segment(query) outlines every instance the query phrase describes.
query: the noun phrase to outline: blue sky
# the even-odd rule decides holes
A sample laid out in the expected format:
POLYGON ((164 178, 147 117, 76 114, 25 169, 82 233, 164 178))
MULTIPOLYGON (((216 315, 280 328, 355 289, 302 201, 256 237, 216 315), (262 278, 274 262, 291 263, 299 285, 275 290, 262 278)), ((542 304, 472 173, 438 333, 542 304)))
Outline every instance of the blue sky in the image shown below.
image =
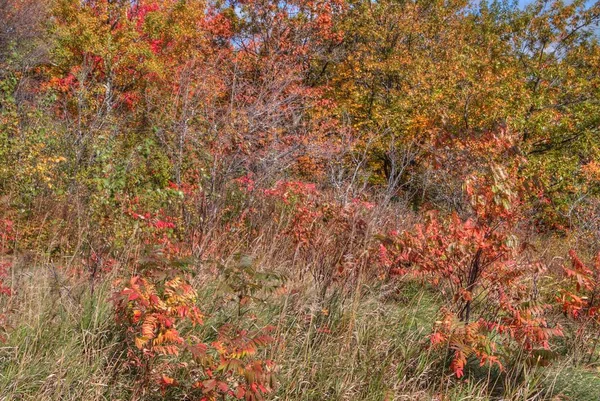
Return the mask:
MULTIPOLYGON (((533 0, 518 0, 519 6, 523 7, 533 2, 533 0)), ((588 0, 586 3, 589 5, 590 5, 595 1, 591 0, 588 0)))

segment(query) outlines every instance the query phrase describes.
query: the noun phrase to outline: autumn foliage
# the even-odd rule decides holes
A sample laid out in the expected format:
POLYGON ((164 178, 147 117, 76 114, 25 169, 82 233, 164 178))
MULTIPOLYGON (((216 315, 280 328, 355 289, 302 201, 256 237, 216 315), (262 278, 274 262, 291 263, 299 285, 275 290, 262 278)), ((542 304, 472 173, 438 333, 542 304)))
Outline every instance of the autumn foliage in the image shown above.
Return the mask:
MULTIPOLYGON (((485 382, 490 395, 521 385, 533 367, 543 369, 559 359, 589 370, 600 362, 597 334, 600 323, 600 101, 599 4, 583 1, 533 1, 525 7, 507 1, 217 0, 3 0, 0 4, 0 327, 9 341, 22 306, 34 302, 19 289, 44 264, 54 302, 67 302, 79 312, 87 295, 110 309, 113 319, 105 337, 118 344, 107 359, 112 379, 132 399, 231 400, 285 399, 310 390, 313 380, 330 373, 311 359, 308 350, 320 342, 352 341, 359 307, 367 298, 383 309, 393 300, 400 308, 413 287, 436 308, 418 334, 418 349, 435 359, 413 388, 446 399, 442 390, 485 382), (289 374, 298 363, 305 363, 308 380, 289 374), (290 338, 289 325, 300 325, 298 338, 290 338), (505 381, 501 387, 490 379, 492 371, 505 381), (302 317, 285 318, 289 307, 302 317), (329 311, 337 304, 343 317, 329 311)), ((331 387, 321 398, 351 399, 365 383, 331 387)), ((348 346, 337 357, 361 366, 363 355, 348 346)), ((387 374, 399 365, 397 348, 385 358, 387 374)), ((421 364, 406 361, 404 376, 421 364)), ((399 391, 390 385, 383 400, 399 391)))

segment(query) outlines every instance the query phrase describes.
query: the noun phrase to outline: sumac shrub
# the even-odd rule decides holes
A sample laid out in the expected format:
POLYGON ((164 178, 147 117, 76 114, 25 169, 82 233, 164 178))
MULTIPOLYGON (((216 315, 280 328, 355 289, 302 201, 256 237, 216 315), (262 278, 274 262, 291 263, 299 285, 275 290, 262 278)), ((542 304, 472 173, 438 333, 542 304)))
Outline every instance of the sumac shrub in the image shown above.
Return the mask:
POLYGON ((526 214, 524 195, 529 186, 516 174, 523 160, 516 156, 511 163, 498 164, 497 157, 507 157, 512 145, 506 131, 480 139, 463 148, 465 152, 464 159, 453 157, 457 173, 462 176, 466 209, 445 214, 435 211, 427 212, 423 223, 415 225, 411 230, 382 237, 379 252, 380 262, 387 270, 389 275, 408 275, 430 282, 443 294, 446 303, 441 318, 434 326, 431 342, 435 346, 448 346, 452 354, 451 368, 458 378, 463 375, 467 358, 474 356, 483 364, 490 363, 502 366, 500 355, 509 355, 511 350, 534 357, 550 349, 549 339, 562 334, 561 327, 547 323, 546 312, 552 307, 536 298, 533 288, 535 280, 546 268, 530 257, 527 241, 519 240, 519 223, 526 214), (496 156, 489 156, 492 148, 496 156))
POLYGON ((226 324, 214 329, 210 326, 206 327, 197 292, 190 283, 191 268, 190 264, 192 259, 175 244, 168 232, 174 229, 174 224, 167 219, 154 218, 148 214, 135 214, 136 218, 148 222, 149 227, 145 239, 147 252, 131 263, 135 276, 119 281, 119 288, 114 297, 117 320, 123 336, 127 355, 126 365, 137 381, 136 390, 144 393, 203 400, 232 399, 260 400, 274 387, 273 366, 272 361, 260 358, 260 351, 272 342, 270 327, 253 330, 243 329, 239 315, 234 324, 226 324))

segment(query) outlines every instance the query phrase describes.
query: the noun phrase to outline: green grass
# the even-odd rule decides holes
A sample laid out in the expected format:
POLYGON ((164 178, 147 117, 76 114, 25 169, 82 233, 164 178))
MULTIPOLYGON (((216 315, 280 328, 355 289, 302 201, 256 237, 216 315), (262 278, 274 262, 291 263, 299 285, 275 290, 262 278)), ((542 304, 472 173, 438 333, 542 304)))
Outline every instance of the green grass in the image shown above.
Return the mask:
POLYGON ((548 370, 545 377, 545 385, 548 390, 548 394, 564 400, 591 401, 596 401, 600 400, 600 371, 596 370, 589 370, 582 367, 570 365, 566 360, 565 362, 548 370))
POLYGON ((286 339, 282 353, 278 355, 280 386, 277 394, 278 399, 301 400, 382 400, 394 394, 415 394, 423 391, 432 381, 432 365, 436 362, 426 347, 426 336, 432 325, 427 315, 434 315, 438 307, 433 301, 431 296, 422 292, 413 294, 401 303, 386 303, 379 300, 372 289, 364 289, 363 294, 347 296, 334 294, 321 303, 308 292, 289 297, 280 311, 280 333, 286 339))

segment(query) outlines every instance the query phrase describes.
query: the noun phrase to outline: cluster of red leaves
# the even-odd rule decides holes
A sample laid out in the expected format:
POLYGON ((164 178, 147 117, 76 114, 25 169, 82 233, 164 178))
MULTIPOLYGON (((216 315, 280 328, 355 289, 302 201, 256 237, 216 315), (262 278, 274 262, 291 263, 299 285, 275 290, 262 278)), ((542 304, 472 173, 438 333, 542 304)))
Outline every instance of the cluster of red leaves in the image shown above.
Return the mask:
POLYGON ((183 392, 187 396, 197 395, 200 400, 212 400, 227 396, 248 400, 258 400, 271 391, 273 384, 271 372, 273 365, 271 361, 255 358, 259 349, 268 345, 273 340, 268 334, 269 328, 256 333, 251 333, 245 330, 236 330, 231 326, 224 326, 220 329, 216 340, 206 344, 195 334, 193 328, 203 324, 203 316, 198 307, 196 291, 180 277, 154 283, 146 278, 137 276, 130 279, 126 286, 115 295, 115 302, 118 319, 125 331, 128 347, 128 364, 143 371, 142 385, 154 383, 164 392, 173 391, 183 392), (184 327, 184 334, 179 330, 184 327))
MULTIPOLYGON (((143 227, 144 243, 148 246, 158 246, 163 254, 173 257, 180 257, 182 253, 182 249, 174 239, 174 233, 176 226, 174 219, 168 215, 165 211, 161 209, 153 213, 147 212, 136 212, 133 206, 124 212, 130 217, 142 223, 143 227)), ((135 207, 135 200, 133 204, 135 207)))
POLYGON ((137 29, 141 30, 145 21, 147 14, 153 12, 158 11, 160 7, 158 3, 154 2, 148 2, 140 1, 135 4, 131 9, 127 10, 127 18, 130 20, 135 21, 137 29))
MULTIPOLYGON (((408 273, 431 276, 435 285, 439 284, 440 280, 446 280, 452 288, 457 300, 467 301, 472 299, 472 294, 468 287, 469 273, 471 269, 470 261, 478 254, 479 263, 484 266, 495 264, 497 266, 507 261, 511 254, 511 250, 503 241, 502 234, 498 231, 489 232, 487 227, 479 225, 472 219, 462 220, 455 212, 447 219, 440 218, 439 212, 432 211, 426 217, 426 223, 415 225, 411 232, 393 233, 386 237, 382 237, 383 241, 380 245, 380 257, 382 265, 388 268, 391 275, 408 273), (411 265, 419 266, 417 271, 408 271, 411 265)), ((482 269, 484 274, 486 269, 482 269)))
POLYGON ((570 266, 563 266, 564 275, 559 282, 559 289, 555 299, 563 314, 572 321, 564 325, 570 329, 570 338, 575 341, 574 345, 580 347, 585 357, 581 360, 590 363, 598 360, 598 331, 600 327, 600 306, 598 300, 600 293, 600 252, 587 264, 583 262, 574 250, 570 250, 569 255, 571 262, 570 266))
POLYGON ((15 238, 14 229, 14 224, 12 220, 6 219, 0 219, 0 252, 4 253, 9 250, 10 244, 15 238))
MULTIPOLYGON (((107 274, 114 271, 118 264, 117 260, 98 251, 92 250, 87 258, 83 262, 83 266, 85 267, 85 271, 89 272, 91 278, 95 278, 101 274, 107 274)), ((76 275, 83 273, 84 269, 75 269, 72 273, 76 275)))
POLYGON ((496 343, 490 339, 489 335, 490 331, 488 326, 482 319, 476 322, 465 324, 459 321, 453 313, 448 310, 443 310, 443 320, 436 322, 434 331, 430 337, 431 345, 435 347, 445 347, 450 346, 452 353, 452 360, 450 368, 458 378, 464 376, 464 370, 467 363, 467 359, 470 355, 474 355, 480 362, 480 366, 489 365, 495 365, 502 369, 502 363, 496 355, 496 343))
MULTIPOLYGON (((8 219, 0 219, 0 255, 7 253, 10 249, 10 245, 15 238, 13 221, 8 219)), ((5 285, 3 279, 7 276, 10 266, 10 262, 0 260, 0 295, 11 295, 11 288, 5 285)))
POLYGON ((353 232, 352 227, 364 226, 365 222, 360 215, 374 207, 372 203, 355 199, 346 204, 328 200, 325 195, 316 188, 314 184, 295 181, 280 181, 271 188, 263 191, 265 197, 279 201, 291 211, 291 217, 288 227, 283 233, 292 237, 297 246, 304 249, 317 246, 319 239, 322 234, 342 236, 344 232, 353 232), (326 225, 328 233, 322 232, 326 225))
POLYGON ((12 292, 11 288, 4 283, 4 279, 7 277, 9 268, 10 268, 11 264, 8 262, 0 262, 0 295, 11 296, 12 292))
POLYGON ((356 249, 361 246, 367 247, 368 237, 366 227, 366 217, 375 204, 357 198, 345 204, 332 199, 317 189, 314 184, 297 181, 280 181, 268 189, 257 189, 251 177, 245 176, 236 181, 243 191, 251 191, 252 195, 269 206, 264 207, 274 209, 273 219, 281 228, 279 235, 288 239, 294 245, 296 257, 301 253, 308 258, 317 257, 318 252, 327 253, 328 262, 319 267, 314 273, 321 279, 330 280, 333 276, 340 277, 346 273, 356 271, 356 267, 367 261, 370 255, 367 251, 357 254, 356 249))
MULTIPOLYGON (((133 334, 136 348, 142 351, 143 356, 152 357, 158 354, 169 355, 177 355, 183 340, 176 328, 176 323, 186 318, 193 324, 202 324, 202 316, 195 303, 197 295, 190 285, 186 283, 180 278, 174 278, 163 283, 158 287, 145 278, 136 276, 131 278, 127 286, 118 293, 116 299, 117 310, 125 313, 117 315, 121 320, 124 316, 128 324, 127 331, 133 334)), ((141 365, 141 361, 135 358, 135 363, 141 365)))
POLYGON ((264 196, 279 200, 285 205, 291 207, 292 213, 291 221, 285 234, 291 235, 298 247, 308 247, 314 239, 315 230, 314 229, 316 221, 323 217, 323 211, 317 207, 317 201, 319 194, 314 184, 310 184, 294 181, 280 181, 272 188, 264 190, 264 196))
POLYGON ((600 293, 600 251, 597 255, 591 267, 583 263, 574 250, 570 250, 569 254, 571 261, 571 267, 563 267, 568 282, 560 290, 557 300, 562 307, 564 313, 573 318, 579 320, 594 320, 600 323, 600 318, 598 300, 600 293))

